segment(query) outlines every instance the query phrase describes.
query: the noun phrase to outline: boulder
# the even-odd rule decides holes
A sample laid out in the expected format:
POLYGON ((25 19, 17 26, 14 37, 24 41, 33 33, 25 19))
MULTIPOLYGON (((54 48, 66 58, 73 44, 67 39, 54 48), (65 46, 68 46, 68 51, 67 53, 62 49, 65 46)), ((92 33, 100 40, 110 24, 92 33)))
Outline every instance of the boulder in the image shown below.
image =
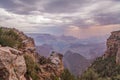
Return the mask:
POLYGON ((0 80, 26 80, 24 76, 24 75, 26 72, 26 66, 24 58, 21 54, 21 52, 15 49, 8 47, 0 47, 0 80))

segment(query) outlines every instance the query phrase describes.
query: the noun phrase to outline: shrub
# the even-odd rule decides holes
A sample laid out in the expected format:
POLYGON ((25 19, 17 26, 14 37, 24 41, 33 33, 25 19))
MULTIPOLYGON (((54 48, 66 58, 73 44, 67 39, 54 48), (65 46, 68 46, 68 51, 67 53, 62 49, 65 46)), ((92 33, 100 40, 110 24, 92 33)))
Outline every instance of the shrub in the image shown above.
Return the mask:
POLYGON ((98 80, 98 74, 96 73, 95 72, 93 69, 88 69, 81 78, 80 80, 98 80))
POLYGON ((22 43, 21 44, 21 39, 19 37, 14 31, 15 30, 9 29, 4 29, 0 28, 0 44, 3 46, 7 46, 17 48, 21 47, 22 43))
POLYGON ((76 80, 75 76, 70 73, 68 69, 65 69, 63 73, 62 73, 60 77, 61 79, 62 80, 76 80))
POLYGON ((33 60, 32 56, 25 54, 27 55, 24 55, 25 60, 27 68, 27 70, 26 74, 29 78, 29 76, 34 80, 39 80, 39 78, 38 74, 40 70, 40 69, 37 63, 33 60))

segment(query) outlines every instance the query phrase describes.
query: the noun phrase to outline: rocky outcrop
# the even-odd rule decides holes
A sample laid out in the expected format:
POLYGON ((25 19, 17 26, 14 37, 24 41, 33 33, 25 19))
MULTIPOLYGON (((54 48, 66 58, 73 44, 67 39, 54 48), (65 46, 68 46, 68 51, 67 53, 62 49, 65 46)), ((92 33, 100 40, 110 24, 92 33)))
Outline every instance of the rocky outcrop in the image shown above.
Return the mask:
POLYGON ((120 63, 120 31, 116 31, 112 32, 110 36, 107 40, 107 49, 104 56, 105 58, 111 56, 116 56, 116 63, 120 63))
MULTIPOLYGON (((51 54, 49 58, 48 56, 48 59, 43 63, 45 64, 40 65, 41 73, 39 75, 40 77, 41 75, 40 80, 53 80, 50 78, 55 77, 59 77, 64 70, 63 61, 62 62, 63 55, 59 53, 54 52, 54 53, 51 54)), ((40 56, 40 58, 41 58, 41 57, 40 56)))
MULTIPOLYGON (((62 55, 57 53, 52 54, 49 58, 42 58, 42 56, 38 55, 35 51, 35 47, 34 40, 31 38, 27 36, 22 32, 21 32, 16 29, 12 28, 0 28, 4 33, 5 31, 6 38, 11 36, 8 36, 12 34, 12 36, 15 35, 14 39, 18 40, 18 42, 22 43, 18 45, 20 46, 19 47, 15 45, 16 46, 8 47, 7 46, 7 45, 3 47, 3 46, 4 45, 0 46, 0 80, 52 80, 52 77, 59 77, 61 73, 62 73, 64 69, 62 61, 62 55), (56 63, 57 61, 57 65, 56 63)), ((7 41, 10 41, 8 40, 4 39, 7 41)), ((4 34, 1 35, 4 36, 4 34)), ((0 39, 2 40, 1 37, 0 39)), ((12 37, 11 38, 12 40, 12 37)))
POLYGON ((57 69, 56 74, 58 76, 60 76, 61 72, 63 72, 64 69, 63 64, 63 60, 62 62, 63 56, 63 55, 59 53, 53 52, 50 56, 49 58, 54 65, 55 68, 57 69))
POLYGON ((24 58, 21 54, 22 54, 22 52, 12 48, 8 47, 0 47, 0 80, 26 80, 24 76, 24 75, 26 72, 26 66, 24 58))
MULTIPOLYGON (((21 32, 18 30, 14 28, 13 27, 13 31, 18 35, 19 35, 19 39, 20 38, 22 42, 21 46, 22 44, 22 48, 19 48, 23 51, 27 51, 26 52, 32 51, 35 51, 35 45, 34 40, 30 37, 26 36, 23 32, 21 32)), ((32 53, 33 53, 34 52, 32 52, 32 53)))
MULTIPOLYGON (((20 51, 26 51, 26 52, 29 52, 29 51, 35 51, 35 43, 34 43, 34 40, 30 37, 27 36, 24 33, 14 28, 5 28, 5 27, 1 27, 0 29, 4 32, 5 32, 5 33, 8 32, 8 35, 10 35, 10 34, 15 34, 15 36, 17 36, 19 39, 20 42, 21 42, 21 46, 19 48, 16 48, 15 46, 14 48, 18 49, 18 50, 20 50, 20 51), (12 31, 10 32, 10 31, 12 31), (13 32, 15 32, 13 33, 13 32), (11 32, 12 32, 12 33, 11 32)), ((5 36, 3 35, 3 36, 5 36)), ((33 52, 32 53, 33 53, 33 52)))

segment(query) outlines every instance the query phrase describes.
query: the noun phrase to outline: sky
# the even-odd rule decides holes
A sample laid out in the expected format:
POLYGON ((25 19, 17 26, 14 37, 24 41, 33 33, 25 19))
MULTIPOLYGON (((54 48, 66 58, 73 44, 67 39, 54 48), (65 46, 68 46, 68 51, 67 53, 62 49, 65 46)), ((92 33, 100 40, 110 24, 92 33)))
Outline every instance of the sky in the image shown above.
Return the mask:
POLYGON ((46 33, 58 35, 66 35, 73 36, 79 38, 84 38, 95 37, 104 36, 110 33, 111 31, 120 30, 120 0, 0 0, 0 25, 5 27, 16 28, 26 33, 46 33))

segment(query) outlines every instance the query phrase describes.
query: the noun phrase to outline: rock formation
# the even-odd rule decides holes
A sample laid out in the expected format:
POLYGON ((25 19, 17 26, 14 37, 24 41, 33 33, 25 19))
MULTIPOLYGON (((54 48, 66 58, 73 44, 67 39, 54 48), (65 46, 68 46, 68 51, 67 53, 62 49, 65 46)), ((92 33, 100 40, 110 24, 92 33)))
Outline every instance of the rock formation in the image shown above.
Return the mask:
POLYGON ((39 59, 38 63, 42 64, 40 65, 41 73, 39 73, 39 75, 40 77, 41 75, 40 80, 51 80, 51 77, 56 77, 54 76, 59 77, 60 76, 64 69, 62 60, 63 56, 60 54, 55 52, 51 54, 49 58, 48 56, 47 60, 46 58, 42 56, 43 57, 39 56, 38 61, 39 59))
POLYGON ((57 71, 56 75, 59 76, 60 76, 61 72, 64 70, 63 63, 62 58, 63 60, 63 55, 59 53, 53 52, 50 56, 49 58, 54 65, 57 69, 57 71))
POLYGON ((107 49, 104 56, 105 58, 111 56, 116 56, 116 63, 120 63, 120 31, 116 31, 112 32, 110 36, 107 40, 107 49))

